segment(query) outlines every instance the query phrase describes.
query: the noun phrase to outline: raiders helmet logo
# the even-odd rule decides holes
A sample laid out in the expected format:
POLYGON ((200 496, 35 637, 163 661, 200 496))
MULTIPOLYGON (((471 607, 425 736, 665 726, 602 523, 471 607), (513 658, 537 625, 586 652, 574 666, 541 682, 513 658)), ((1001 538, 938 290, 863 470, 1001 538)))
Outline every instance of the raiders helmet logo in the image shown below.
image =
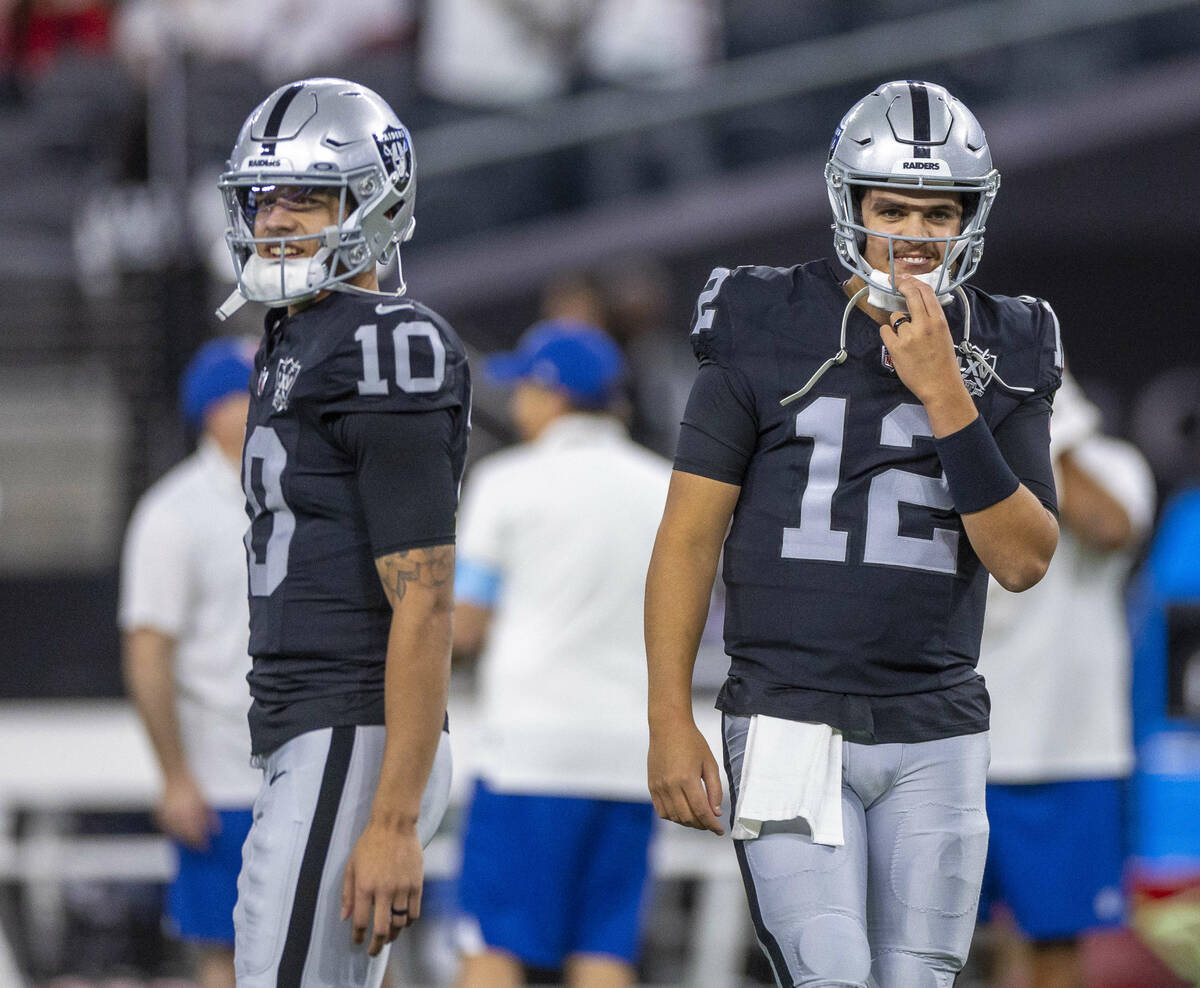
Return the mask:
POLYGON ((275 389, 272 398, 272 406, 275 411, 282 413, 289 408, 290 394, 301 368, 300 362, 291 357, 280 360, 277 368, 275 389))
POLYGON ((411 171, 411 149, 405 132, 398 128, 390 127, 374 138, 389 178, 399 191, 407 185, 411 171))

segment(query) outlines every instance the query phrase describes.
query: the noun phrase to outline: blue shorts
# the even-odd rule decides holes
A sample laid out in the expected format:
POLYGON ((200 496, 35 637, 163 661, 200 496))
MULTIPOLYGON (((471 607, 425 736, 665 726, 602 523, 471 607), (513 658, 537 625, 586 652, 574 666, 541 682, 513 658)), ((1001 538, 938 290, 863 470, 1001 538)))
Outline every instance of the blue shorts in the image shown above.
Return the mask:
POLYGON ((581 953, 610 955, 632 964, 636 961, 647 883, 649 845, 656 817, 651 803, 567 797, 496 793, 477 782, 465 830, 459 898, 463 912, 477 922, 485 945, 511 953, 532 967, 558 969, 569 955, 581 953))
POLYGON ((178 858, 178 873, 169 890, 167 906, 168 917, 177 937, 186 941, 197 941, 234 946, 233 911, 237 895, 237 882, 242 860, 242 847, 252 823, 251 809, 218 811, 221 831, 211 837, 208 851, 197 851, 177 841, 173 842, 178 858))
POLYGON ((1125 905, 1122 887, 1124 852, 1122 836, 1124 782, 1115 778, 1035 784, 988 785, 987 808, 992 828, 979 913, 981 923, 989 920, 993 906, 1002 902, 1010 909, 1019 928, 1032 941, 1071 939, 1088 930, 1116 926, 1123 922, 1125 905))

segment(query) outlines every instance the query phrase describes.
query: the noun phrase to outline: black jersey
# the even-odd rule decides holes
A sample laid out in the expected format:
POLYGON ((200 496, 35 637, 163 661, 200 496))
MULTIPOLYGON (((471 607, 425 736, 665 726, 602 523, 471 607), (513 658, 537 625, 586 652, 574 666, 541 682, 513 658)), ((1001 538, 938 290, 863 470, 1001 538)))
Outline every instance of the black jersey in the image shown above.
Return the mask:
POLYGON ((400 549, 452 542, 455 501, 465 459, 471 386, 463 345, 439 315, 413 300, 384 300, 335 292, 291 317, 282 309, 270 310, 264 341, 257 354, 243 460, 243 480, 251 522, 246 538, 249 571, 252 732, 255 753, 268 751, 301 731, 340 724, 382 723, 384 665, 392 612, 374 565, 375 557, 400 549), (389 424, 408 437, 417 429, 435 469, 397 466, 393 489, 397 513, 419 508, 420 517, 430 517, 425 501, 439 499, 438 523, 405 536, 394 523, 380 524, 380 509, 365 501, 360 476, 365 444, 386 437, 389 424))
MULTIPOLYGON (((791 268, 716 269, 697 305, 691 340, 702 367, 685 415, 676 467, 742 487, 724 549, 725 639, 732 666, 717 705, 732 714, 762 714, 830 723, 855 740, 916 741, 986 730, 988 709, 985 687, 976 671, 987 577, 954 510, 924 408, 893 371, 873 320, 855 307, 847 325, 847 361, 829 368, 805 396, 785 406, 779 400, 801 388, 819 366, 838 351, 839 330, 847 301, 839 271, 827 260, 791 268)), ((1053 509, 1053 485, 1048 451, 1050 402, 1063 366, 1056 319, 1048 305, 1035 299, 994 297, 968 287, 972 340, 1005 383, 1031 388, 1033 394, 1008 392, 976 366, 964 366, 964 382, 1017 477, 1053 509)), ((956 342, 963 335, 962 301, 957 299, 945 308, 956 342)))

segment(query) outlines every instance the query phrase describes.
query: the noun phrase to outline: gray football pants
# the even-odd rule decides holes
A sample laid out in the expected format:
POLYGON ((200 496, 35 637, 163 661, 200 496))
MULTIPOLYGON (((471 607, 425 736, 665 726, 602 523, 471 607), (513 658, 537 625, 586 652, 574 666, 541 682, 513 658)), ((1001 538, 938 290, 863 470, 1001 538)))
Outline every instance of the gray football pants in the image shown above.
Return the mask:
MULTIPOLYGON (((289 740, 263 761, 263 783, 255 803, 253 823, 245 844, 234 913, 236 982, 239 988, 376 988, 384 976, 390 944, 374 959, 351 941, 351 922, 340 918, 342 884, 346 862, 369 817, 382 762, 385 736, 384 726, 346 726, 312 731, 289 740)), ((443 732, 421 805, 418 831, 423 846, 433 838, 448 804, 451 778, 451 753, 448 734, 443 732)))
MULTIPOLYGON (((974 928, 988 842, 985 789, 990 750, 987 732, 913 744, 843 744, 842 807, 845 845, 836 847, 813 844, 803 823, 766 823, 757 839, 734 842, 757 936, 780 986, 811 988, 949 988, 965 963, 974 928)), ((749 718, 727 715, 724 720, 726 768, 735 805, 749 718)))

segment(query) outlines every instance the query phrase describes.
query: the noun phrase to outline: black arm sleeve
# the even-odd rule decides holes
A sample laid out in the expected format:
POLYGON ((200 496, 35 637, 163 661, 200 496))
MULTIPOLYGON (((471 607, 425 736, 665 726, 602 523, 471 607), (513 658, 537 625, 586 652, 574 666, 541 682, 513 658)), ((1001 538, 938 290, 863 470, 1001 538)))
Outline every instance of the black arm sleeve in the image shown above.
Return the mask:
POLYGON ((357 483, 373 553, 375 559, 398 550, 454 543, 457 494, 452 455, 453 416, 449 408, 423 412, 389 413, 348 413, 340 416, 331 423, 336 438, 355 459, 357 483))
POLYGON ((705 363, 700 367, 689 396, 681 426, 674 465, 677 470, 740 486, 757 441, 757 419, 753 410, 752 400, 731 372, 715 363, 705 363))
POLYGON ((1052 399, 1045 396, 1037 396, 1021 403, 996 428, 994 436, 1000 450, 1010 467, 1024 485, 1057 517, 1057 501, 1048 442, 1052 399))

